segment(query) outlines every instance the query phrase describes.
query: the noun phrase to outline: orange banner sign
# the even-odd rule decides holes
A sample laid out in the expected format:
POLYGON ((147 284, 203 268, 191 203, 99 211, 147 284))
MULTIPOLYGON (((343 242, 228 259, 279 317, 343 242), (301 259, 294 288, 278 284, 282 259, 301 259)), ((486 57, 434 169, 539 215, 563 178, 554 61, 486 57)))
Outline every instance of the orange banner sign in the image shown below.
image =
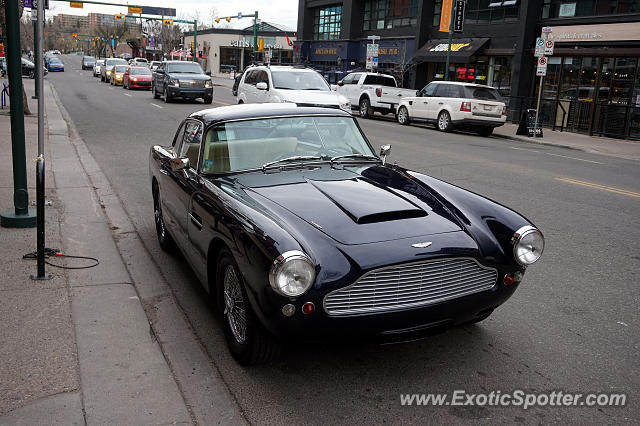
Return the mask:
POLYGON ((448 33, 450 30, 451 19, 453 0, 442 0, 441 13, 439 31, 448 33))

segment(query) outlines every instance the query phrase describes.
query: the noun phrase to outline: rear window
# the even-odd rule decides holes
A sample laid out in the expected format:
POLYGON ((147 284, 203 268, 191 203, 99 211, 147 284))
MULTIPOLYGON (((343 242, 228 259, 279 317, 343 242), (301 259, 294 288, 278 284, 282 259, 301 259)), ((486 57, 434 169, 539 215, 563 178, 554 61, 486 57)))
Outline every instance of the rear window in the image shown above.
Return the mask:
POLYGON ((378 85, 390 87, 396 87, 396 83, 394 78, 389 76, 377 75, 367 75, 364 81, 364 84, 378 85))
POLYGON ((466 87, 467 98, 476 99, 495 100, 500 101, 501 97, 496 89, 491 88, 479 87, 466 87))

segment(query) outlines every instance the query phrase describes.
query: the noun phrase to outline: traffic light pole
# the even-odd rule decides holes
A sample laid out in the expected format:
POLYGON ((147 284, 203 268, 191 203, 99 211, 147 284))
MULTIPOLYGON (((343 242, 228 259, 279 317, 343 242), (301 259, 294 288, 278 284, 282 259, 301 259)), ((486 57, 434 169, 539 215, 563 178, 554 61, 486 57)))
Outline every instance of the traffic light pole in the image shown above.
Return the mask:
MULTIPOLYGON (((254 38, 254 52, 258 51, 258 11, 255 11, 254 16, 253 34, 254 38)), ((255 61, 255 57, 254 55, 254 59, 255 61)))
POLYGON ((0 213, 0 226, 5 227, 24 228, 36 226, 36 216, 28 208, 29 203, 27 185, 26 159, 25 142, 23 92, 21 62, 21 54, 18 7, 18 1, 5 1, 5 8, 7 51, 7 70, 10 88, 10 93, 14 94, 10 98, 10 112, 14 192, 14 209, 0 213))
POLYGON ((450 20, 448 38, 448 44, 446 57, 446 61, 444 78, 445 82, 449 80, 449 72, 451 52, 451 47, 453 34, 454 18, 453 2, 451 3, 450 20))
POLYGON ((197 42, 197 20, 194 20, 193 26, 194 25, 193 52, 192 51, 193 61, 196 62, 197 62, 197 47, 198 49, 197 42))

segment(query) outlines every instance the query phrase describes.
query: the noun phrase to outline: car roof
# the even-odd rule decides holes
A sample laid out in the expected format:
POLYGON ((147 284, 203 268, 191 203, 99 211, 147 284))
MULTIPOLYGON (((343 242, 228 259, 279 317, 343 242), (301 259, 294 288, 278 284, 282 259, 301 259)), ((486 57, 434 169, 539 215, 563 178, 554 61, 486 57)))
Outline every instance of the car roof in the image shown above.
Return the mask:
POLYGON ((255 65, 251 66, 244 71, 247 71, 253 69, 275 70, 279 71, 284 70, 296 71, 311 72, 318 72, 311 68, 306 68, 297 66, 283 65, 268 66, 266 65, 255 65))
POLYGON ((491 86, 474 83, 461 82, 449 81, 433 81, 430 83, 434 83, 451 84, 464 86, 471 87, 478 87, 495 89, 495 88, 491 86))
POLYGON ((264 118, 269 118, 304 115, 305 116, 330 116, 353 117, 348 113, 339 109, 315 107, 299 107, 295 104, 291 103, 271 103, 261 104, 243 104, 217 107, 203 110, 192 113, 188 118, 196 118, 208 125, 214 123, 223 121, 264 118))

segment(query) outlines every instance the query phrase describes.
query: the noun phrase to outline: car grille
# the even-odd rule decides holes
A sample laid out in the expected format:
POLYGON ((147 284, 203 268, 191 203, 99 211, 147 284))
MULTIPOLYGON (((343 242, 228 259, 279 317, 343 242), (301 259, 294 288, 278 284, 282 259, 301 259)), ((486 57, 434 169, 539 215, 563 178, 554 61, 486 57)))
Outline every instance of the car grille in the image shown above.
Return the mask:
POLYGON ((408 309, 429 305, 483 291, 493 288, 497 280, 497 270, 480 265, 476 260, 469 258, 447 258, 381 268, 366 273, 353 284, 330 293, 325 297, 324 304, 325 311, 331 316, 346 316, 408 309))
POLYGON ((296 103, 297 106, 302 107, 313 107, 326 108, 339 109, 339 105, 325 104, 302 103, 301 103, 296 103))
POLYGON ((180 87, 183 88, 204 88, 205 82, 204 80, 180 80, 180 87))

